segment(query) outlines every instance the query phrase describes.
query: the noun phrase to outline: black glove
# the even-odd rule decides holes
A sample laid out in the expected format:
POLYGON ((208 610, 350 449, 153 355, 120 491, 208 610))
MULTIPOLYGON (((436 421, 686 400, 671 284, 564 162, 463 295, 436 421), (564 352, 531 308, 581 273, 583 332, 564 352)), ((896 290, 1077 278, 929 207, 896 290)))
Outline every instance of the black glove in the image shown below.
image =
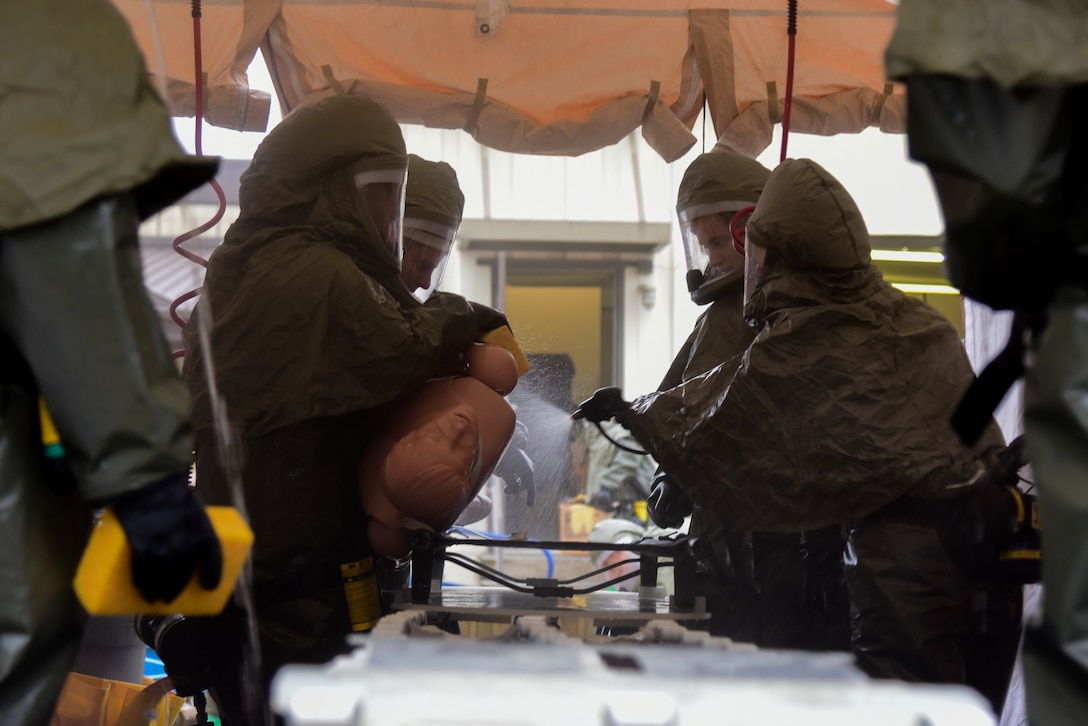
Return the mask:
POLYGON ((132 582, 148 602, 175 600, 198 570, 200 585, 209 590, 217 587, 222 575, 223 560, 220 542, 204 509, 187 482, 188 476, 183 472, 160 480, 141 489, 126 493, 111 503, 132 551, 132 582))
POLYGON ((599 422, 608 420, 625 411, 630 410, 630 403, 623 400, 621 390, 617 387, 607 387, 598 389, 589 399, 582 402, 576 411, 571 415, 572 420, 585 419, 592 422, 599 422))
POLYGON ((475 302, 469 301, 478 333, 486 333, 504 326, 510 327, 508 321, 504 313, 487 306, 475 302))
POLYGON ((613 512, 616 508, 616 501, 611 491, 606 489, 599 489, 593 496, 588 503, 596 509, 606 512, 613 512))
POLYGON ((508 447, 497 464, 494 473, 504 480, 506 493, 518 493, 523 490, 527 490, 527 505, 532 506, 534 498, 534 464, 522 448, 508 447))
POLYGON ((663 528, 678 528, 683 524, 684 518, 692 513, 694 504, 689 495, 680 487, 664 472, 659 471, 654 478, 650 494, 647 500, 648 513, 655 524, 663 528))

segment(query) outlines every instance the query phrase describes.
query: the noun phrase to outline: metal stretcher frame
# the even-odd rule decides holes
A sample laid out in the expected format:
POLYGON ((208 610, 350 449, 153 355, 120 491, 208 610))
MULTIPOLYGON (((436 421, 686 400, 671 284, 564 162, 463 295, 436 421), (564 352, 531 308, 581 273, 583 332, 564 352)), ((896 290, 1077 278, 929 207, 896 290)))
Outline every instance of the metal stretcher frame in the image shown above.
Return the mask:
POLYGON ((606 543, 474 538, 455 538, 423 530, 413 533, 411 562, 412 570, 411 598, 413 603, 427 603, 436 584, 441 589, 441 576, 445 562, 451 562, 515 591, 530 593, 538 597, 570 597, 594 592, 631 578, 634 574, 625 575, 583 588, 574 587, 574 583, 591 578, 630 562, 626 560, 567 580, 552 578, 530 578, 519 580, 469 558, 447 552, 450 546, 472 546, 520 549, 586 551, 629 551, 638 554, 640 587, 656 587, 659 567, 672 567, 674 571, 674 586, 673 609, 684 612, 693 612, 696 607, 694 538, 683 536, 666 539, 647 538, 631 543, 606 543))

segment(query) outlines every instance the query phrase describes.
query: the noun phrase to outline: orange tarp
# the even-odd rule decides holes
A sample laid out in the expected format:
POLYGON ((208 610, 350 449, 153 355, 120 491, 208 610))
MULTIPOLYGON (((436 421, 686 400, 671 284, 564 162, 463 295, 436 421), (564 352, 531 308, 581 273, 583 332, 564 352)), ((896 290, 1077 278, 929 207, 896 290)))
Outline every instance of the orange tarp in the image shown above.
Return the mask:
MULTIPOLYGON (((333 93, 364 93, 386 104, 401 122, 466 130, 486 146, 512 152, 575 155, 616 143, 640 126, 647 142, 669 161, 681 157, 695 141, 690 129, 706 101, 718 138, 752 155, 765 148, 782 113, 787 73, 786 0, 679 1, 673 0, 340 0, 218 0, 202 4, 202 66, 206 79, 205 118, 212 124, 238 129, 259 129, 266 120, 268 98, 246 86, 245 70, 259 48, 265 56, 283 112, 333 93)), ((799 0, 791 131, 824 134, 857 132, 871 125, 902 133, 905 113, 902 90, 886 83, 882 58, 896 21, 896 6, 884 0, 799 0)), ((114 0, 132 25, 153 74, 164 79, 173 114, 194 115, 193 25, 188 2, 152 0, 150 16, 146 0, 114 0)))

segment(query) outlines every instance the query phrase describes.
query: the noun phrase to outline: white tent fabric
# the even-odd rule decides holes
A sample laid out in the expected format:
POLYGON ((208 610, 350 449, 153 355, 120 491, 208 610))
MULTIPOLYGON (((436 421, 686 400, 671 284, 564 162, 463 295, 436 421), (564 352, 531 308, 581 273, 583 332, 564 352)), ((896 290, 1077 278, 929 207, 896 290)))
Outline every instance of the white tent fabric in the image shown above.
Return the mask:
MULTIPOLYGON (((467 131, 484 145, 505 151, 573 156, 614 144, 639 127, 648 143, 668 162, 680 158, 696 142, 691 128, 706 102, 719 141, 755 156, 770 143, 774 125, 782 120, 787 73, 787 0, 291 0, 208 0, 201 5, 202 66, 205 78, 204 117, 211 124, 239 130, 261 130, 267 121, 268 97, 248 88, 245 71, 258 49, 265 55, 283 112, 334 93, 366 94, 387 105, 400 122, 467 131)), ((872 125, 899 134, 906 129, 903 89, 886 81, 883 52, 895 28, 896 6, 886 0, 800 0, 790 131, 826 135, 858 132, 872 125)), ((194 37, 190 3, 177 0, 113 0, 128 19, 175 116, 195 114, 194 37)))

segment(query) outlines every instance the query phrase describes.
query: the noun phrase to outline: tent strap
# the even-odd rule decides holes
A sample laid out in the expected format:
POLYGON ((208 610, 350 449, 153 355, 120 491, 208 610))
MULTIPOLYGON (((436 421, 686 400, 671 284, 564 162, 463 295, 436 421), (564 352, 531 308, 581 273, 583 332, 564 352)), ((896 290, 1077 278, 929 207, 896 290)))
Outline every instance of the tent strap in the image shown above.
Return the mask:
POLYGON ((323 64, 321 68, 323 75, 337 95, 345 95, 345 90, 343 86, 335 76, 331 67, 329 64, 323 64))
POLYGON ((782 120, 781 113, 778 102, 777 85, 773 80, 766 83, 768 107, 768 118, 772 124, 777 123, 782 120))
POLYGON ((486 100, 488 81, 486 78, 479 78, 475 97, 473 105, 469 111, 463 130, 475 136, 478 126, 478 120, 486 100))
POLYGON ((659 98, 660 86, 660 81, 655 80, 651 81, 648 100, 642 116, 641 123, 645 123, 647 119, 651 116, 659 98))
POLYGON ((894 90, 894 84, 887 81, 884 85, 882 94, 880 94, 874 103, 870 126, 880 127, 880 118, 883 107, 886 101, 892 94, 894 90))

